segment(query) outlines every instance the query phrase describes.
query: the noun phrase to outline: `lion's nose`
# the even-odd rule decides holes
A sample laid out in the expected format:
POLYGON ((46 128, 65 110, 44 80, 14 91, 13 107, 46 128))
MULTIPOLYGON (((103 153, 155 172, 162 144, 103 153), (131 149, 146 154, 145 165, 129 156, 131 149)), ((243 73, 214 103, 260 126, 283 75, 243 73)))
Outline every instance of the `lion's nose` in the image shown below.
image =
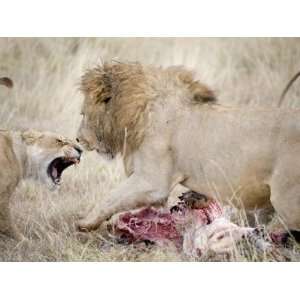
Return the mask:
MULTIPOLYGON (((77 150, 80 155, 81 155, 83 151, 81 147, 82 146, 76 145, 78 146, 75 146, 76 151, 77 150)), ((79 137, 77 137, 76 140, 77 143, 80 144, 81 144, 81 141, 79 137)))

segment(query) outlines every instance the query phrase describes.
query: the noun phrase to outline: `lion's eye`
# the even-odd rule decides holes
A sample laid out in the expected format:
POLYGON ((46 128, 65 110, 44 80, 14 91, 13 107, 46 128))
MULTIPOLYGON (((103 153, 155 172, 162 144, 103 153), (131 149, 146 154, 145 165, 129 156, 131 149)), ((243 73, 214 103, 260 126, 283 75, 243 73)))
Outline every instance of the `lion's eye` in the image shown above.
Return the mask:
POLYGON ((56 139, 56 141, 58 144, 62 144, 64 142, 60 139, 56 139))
POLYGON ((108 97, 106 98, 105 98, 103 102, 106 103, 110 102, 111 98, 112 97, 108 97))

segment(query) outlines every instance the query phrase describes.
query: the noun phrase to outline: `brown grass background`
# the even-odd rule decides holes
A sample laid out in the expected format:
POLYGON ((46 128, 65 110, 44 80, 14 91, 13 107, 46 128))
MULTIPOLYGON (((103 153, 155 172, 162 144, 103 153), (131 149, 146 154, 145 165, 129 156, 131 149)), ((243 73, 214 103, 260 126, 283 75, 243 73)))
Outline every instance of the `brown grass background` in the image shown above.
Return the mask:
MULTIPOLYGON (((212 87, 216 92, 220 102, 231 104, 258 106, 276 106, 283 88, 294 73, 300 70, 300 39, 294 38, 0 38, 0 76, 10 76, 15 84, 14 90, 0 89, 1 106, 0 111, 0 128, 12 129, 25 128, 34 128, 58 132, 71 137, 75 136, 80 120, 80 109, 82 98, 78 90, 78 84, 81 74, 88 68, 109 60, 125 61, 138 61, 142 63, 162 66, 181 65, 194 69, 200 79, 212 87)), ((27 239, 21 243, 5 238, 0 238, 0 261, 107 261, 116 260, 151 261, 190 260, 171 248, 162 249, 157 247, 131 246, 118 245, 109 240, 99 231, 88 234, 80 234, 75 231, 74 222, 80 213, 90 204, 96 201, 105 201, 105 196, 124 176, 122 165, 119 159, 109 163, 103 160, 93 153, 86 153, 79 167, 67 169, 64 175, 64 183, 59 191, 50 192, 43 186, 35 182, 25 181, 20 185, 12 202, 12 209, 19 229, 27 239)), ((299 250, 295 244, 289 249, 279 249, 276 256, 258 252, 247 243, 236 247, 231 256, 222 257, 211 255, 200 259, 205 261, 216 260, 251 261, 274 260, 299 260, 299 250)), ((295 83, 282 106, 294 108, 299 106, 300 84, 295 83)), ((246 222, 243 212, 238 212, 237 221, 241 224, 246 222)))

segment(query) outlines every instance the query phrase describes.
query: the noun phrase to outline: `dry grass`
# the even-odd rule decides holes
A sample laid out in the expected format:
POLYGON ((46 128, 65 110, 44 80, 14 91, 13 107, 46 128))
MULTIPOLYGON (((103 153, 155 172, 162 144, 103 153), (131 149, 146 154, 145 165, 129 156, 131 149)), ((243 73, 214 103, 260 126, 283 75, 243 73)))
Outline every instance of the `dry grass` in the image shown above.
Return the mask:
MULTIPOLYGON (((161 39, 113 38, 109 39, 81 38, 46 38, 28 39, 0 38, 0 76, 10 76, 16 84, 13 90, 0 89, 1 108, 0 113, 0 127, 12 129, 31 127, 59 132, 74 138, 80 119, 79 111, 82 99, 77 89, 77 84, 81 75, 86 68, 106 60, 114 59, 122 61, 139 61, 143 63, 167 66, 177 64, 181 64, 197 70, 199 78, 214 88, 219 96, 220 101, 232 104, 265 105, 277 105, 281 91, 290 77, 300 69, 300 39, 161 39)), ((100 232, 84 235, 77 233, 74 227, 74 221, 87 206, 96 201, 103 201, 107 192, 123 178, 123 170, 119 160, 109 163, 102 161, 94 153, 86 154, 80 166, 66 171, 62 188, 57 192, 52 193, 34 182, 24 182, 17 191, 12 207, 20 231, 28 238, 22 243, 0 237, 0 260, 7 261, 107 261, 116 260, 153 261, 188 260, 173 249, 165 249, 115 245, 103 237, 100 232)), ((299 260, 299 250, 296 245, 290 249, 281 249, 276 257, 258 252, 246 243, 237 248, 231 257, 206 256, 203 260, 227 260, 250 261, 273 260, 299 260)), ((298 106, 300 88, 293 87, 284 103, 285 106, 294 107, 298 106)), ((246 221, 242 211, 238 219, 239 224, 246 221)))

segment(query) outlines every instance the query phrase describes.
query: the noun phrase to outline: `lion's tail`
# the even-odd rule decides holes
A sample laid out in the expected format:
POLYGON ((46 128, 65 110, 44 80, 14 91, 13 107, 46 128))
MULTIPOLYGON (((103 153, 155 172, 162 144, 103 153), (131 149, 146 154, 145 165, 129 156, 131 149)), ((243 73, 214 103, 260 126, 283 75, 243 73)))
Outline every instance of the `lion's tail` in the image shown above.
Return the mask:
POLYGON ((4 85, 5 86, 8 88, 13 88, 14 84, 12 80, 10 78, 6 77, 2 77, 1 79, 0 77, 0 85, 4 85))
POLYGON ((298 78, 300 75, 300 71, 296 73, 290 80, 283 91, 280 97, 278 105, 280 107, 283 102, 284 99, 286 95, 290 88, 293 84, 298 78))

